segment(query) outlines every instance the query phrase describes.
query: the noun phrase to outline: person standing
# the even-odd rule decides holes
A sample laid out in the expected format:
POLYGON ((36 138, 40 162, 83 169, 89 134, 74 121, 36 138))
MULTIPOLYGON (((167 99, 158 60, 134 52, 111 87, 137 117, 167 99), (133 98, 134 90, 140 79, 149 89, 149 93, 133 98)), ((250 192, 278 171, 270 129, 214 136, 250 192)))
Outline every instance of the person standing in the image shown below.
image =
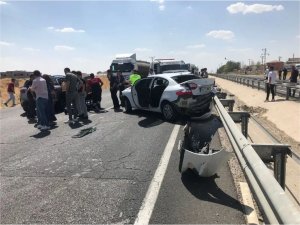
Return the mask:
POLYGON ((7 92, 9 96, 9 97, 5 103, 4 104, 5 106, 9 106, 6 104, 9 103, 12 99, 13 105, 11 106, 15 106, 16 105, 15 102, 15 80, 16 79, 12 78, 10 83, 8 83, 7 88, 7 92))
POLYGON ((134 86, 137 81, 141 79, 141 76, 139 75, 137 70, 133 70, 133 72, 130 76, 129 79, 131 86, 134 86))
POLYGON ((34 120, 36 115, 36 104, 35 97, 31 91, 29 89, 31 86, 34 79, 34 75, 32 73, 30 76, 30 79, 25 81, 24 85, 25 89, 26 87, 27 89, 28 107, 26 113, 27 118, 30 120, 34 120))
POLYGON ((113 102, 114 108, 115 110, 119 110, 120 108, 120 106, 119 101, 117 96, 118 88, 118 84, 116 76, 111 75, 109 76, 109 74, 107 75, 110 77, 109 82, 110 80, 110 87, 111 97, 113 102))
POLYGON ((81 119, 88 119, 88 115, 87 108, 85 100, 87 94, 86 93, 86 81, 82 78, 82 74, 81 71, 77 71, 76 73, 78 77, 81 81, 82 82, 80 88, 79 86, 78 95, 78 108, 77 108, 80 120, 81 119))
POLYGON ((125 105, 124 99, 122 93, 122 92, 125 88, 125 86, 127 83, 125 80, 124 75, 123 77, 122 72, 118 71, 117 74, 117 81, 119 93, 119 97, 121 104, 122 107, 126 106, 125 105))
POLYGON ((90 75, 90 80, 89 78, 88 83, 87 81, 89 89, 92 93, 93 106, 96 110, 94 111, 99 112, 100 109, 102 109, 101 107, 102 89, 103 83, 101 79, 97 77, 92 73, 90 75))
POLYGON ((267 94, 266 99, 265 101, 269 101, 270 90, 272 94, 272 101, 275 101, 275 89, 274 91, 275 86, 276 76, 276 72, 274 71, 274 67, 272 66, 270 66, 268 75, 266 83, 267 90, 267 94))
POLYGON ((55 91, 54 85, 52 80, 49 75, 45 74, 42 76, 46 81, 48 93, 48 98, 47 113, 48 121, 52 123, 57 120, 56 116, 55 115, 55 111, 53 99, 53 95, 55 97, 56 94, 55 91))
POLYGON ((34 77, 35 77, 29 90, 35 92, 36 98, 36 105, 37 111, 38 123, 37 128, 43 131, 45 130, 49 130, 50 129, 47 115, 48 115, 47 109, 48 105, 48 92, 46 80, 41 77, 41 75, 40 71, 36 70, 33 73, 34 77))
POLYGON ((282 69, 279 69, 278 73, 279 77, 279 80, 281 80, 282 76, 282 69))
MULTIPOLYGON (((299 75, 299 72, 293 64, 291 73, 290 82, 291 84, 296 86, 297 84, 297 79, 299 75)), ((294 87, 293 91, 293 95, 291 95, 291 89, 289 89, 289 96, 291 96, 295 97, 295 94, 296 90, 294 87)))
POLYGON ((79 80, 75 74, 71 73, 71 72, 69 68, 65 68, 64 70, 66 77, 65 85, 66 91, 66 104, 69 120, 64 123, 74 124, 77 120, 78 122, 77 102, 78 96, 78 86, 79 80))
POLYGON ((284 67, 282 71, 283 71, 283 80, 286 80, 287 72, 288 72, 286 67, 284 67))

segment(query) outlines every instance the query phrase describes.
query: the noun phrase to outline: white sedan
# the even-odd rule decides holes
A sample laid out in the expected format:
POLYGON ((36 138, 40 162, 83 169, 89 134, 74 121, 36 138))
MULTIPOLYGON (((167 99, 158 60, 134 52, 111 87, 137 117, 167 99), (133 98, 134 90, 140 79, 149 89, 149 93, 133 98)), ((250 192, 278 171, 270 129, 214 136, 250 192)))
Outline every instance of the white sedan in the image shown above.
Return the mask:
POLYGON ((200 78, 189 72, 180 72, 178 73, 166 73, 149 76, 140 80, 134 85, 122 91, 122 95, 125 103, 125 112, 130 113, 134 109, 139 109, 156 112, 161 112, 167 121, 175 121, 178 114, 182 114, 190 116, 200 116, 210 111, 210 106, 212 101, 213 93, 214 79, 209 78, 205 79, 200 78))

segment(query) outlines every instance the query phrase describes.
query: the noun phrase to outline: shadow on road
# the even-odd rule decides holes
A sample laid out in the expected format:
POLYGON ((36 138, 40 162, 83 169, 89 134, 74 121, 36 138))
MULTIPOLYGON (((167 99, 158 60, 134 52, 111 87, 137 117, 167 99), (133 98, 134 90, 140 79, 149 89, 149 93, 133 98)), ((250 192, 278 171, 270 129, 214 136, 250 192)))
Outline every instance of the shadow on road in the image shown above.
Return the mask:
POLYGON ((199 176, 191 170, 187 170, 187 171, 183 173, 181 179, 184 185, 192 195, 201 200, 215 203, 227 206, 240 211, 244 212, 242 207, 247 207, 250 213, 253 209, 240 203, 240 202, 224 192, 218 187, 215 181, 215 179, 219 177, 216 175, 212 177, 205 178, 199 176))
MULTIPOLYGON (((145 118, 138 122, 138 125, 145 128, 149 128, 160 125, 161 124, 166 122, 161 113, 147 111, 139 110, 135 110, 130 114, 136 116, 137 116, 140 118, 144 117, 145 118)), ((179 117, 177 121, 176 121, 171 124, 185 125, 186 123, 186 118, 182 117, 179 117)))
POLYGON ((48 130, 46 131, 40 131, 40 133, 33 135, 29 136, 31 137, 38 138, 43 138, 51 134, 52 133, 48 130))

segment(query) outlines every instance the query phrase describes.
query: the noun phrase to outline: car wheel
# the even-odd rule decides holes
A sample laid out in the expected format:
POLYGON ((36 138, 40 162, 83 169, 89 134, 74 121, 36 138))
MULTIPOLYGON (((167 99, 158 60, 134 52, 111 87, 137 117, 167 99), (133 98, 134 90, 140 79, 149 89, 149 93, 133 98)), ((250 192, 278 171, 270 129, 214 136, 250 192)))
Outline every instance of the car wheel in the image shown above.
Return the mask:
POLYGON ((124 101, 125 107, 124 105, 125 109, 126 114, 127 113, 131 113, 132 111, 132 107, 130 102, 126 96, 124 99, 124 101))
POLYGON ((161 111, 163 115, 166 120, 172 122, 176 120, 177 116, 177 114, 175 110, 173 105, 171 103, 167 102, 163 102, 161 106, 161 111))

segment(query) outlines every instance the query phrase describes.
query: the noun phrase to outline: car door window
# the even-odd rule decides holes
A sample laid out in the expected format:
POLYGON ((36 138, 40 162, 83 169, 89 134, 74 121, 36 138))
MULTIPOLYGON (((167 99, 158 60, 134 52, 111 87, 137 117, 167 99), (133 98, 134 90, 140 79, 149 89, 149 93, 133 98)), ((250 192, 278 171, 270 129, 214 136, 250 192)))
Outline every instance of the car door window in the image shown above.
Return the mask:
POLYGON ((136 91, 137 93, 139 105, 142 107, 147 107, 149 106, 150 92, 150 85, 153 79, 151 78, 145 78, 147 79, 143 79, 139 80, 135 86, 136 91))
POLYGON ((151 90, 150 105, 153 107, 158 107, 159 105, 160 100, 162 95, 164 91, 168 85, 169 84, 168 80, 159 77, 154 80, 151 90))

